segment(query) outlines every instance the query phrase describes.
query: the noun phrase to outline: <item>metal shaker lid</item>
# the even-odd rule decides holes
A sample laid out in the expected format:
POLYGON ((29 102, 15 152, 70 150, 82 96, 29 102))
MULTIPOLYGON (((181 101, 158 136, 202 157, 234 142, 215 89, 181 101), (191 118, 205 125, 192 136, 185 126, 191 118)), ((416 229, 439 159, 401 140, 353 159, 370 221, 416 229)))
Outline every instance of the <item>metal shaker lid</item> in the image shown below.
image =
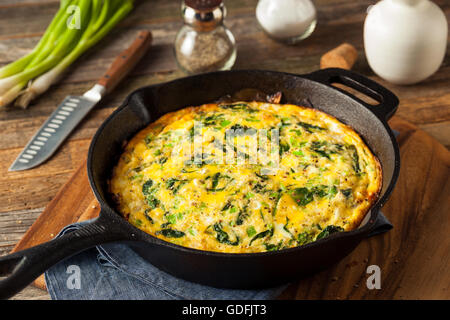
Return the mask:
POLYGON ((222 0, 184 0, 182 7, 182 13, 185 23, 193 27, 199 31, 211 31, 216 27, 221 24, 226 14, 226 9, 224 5, 222 0))
POLYGON ((222 4, 223 0, 185 0, 185 5, 199 11, 206 11, 214 9, 218 7, 222 4))

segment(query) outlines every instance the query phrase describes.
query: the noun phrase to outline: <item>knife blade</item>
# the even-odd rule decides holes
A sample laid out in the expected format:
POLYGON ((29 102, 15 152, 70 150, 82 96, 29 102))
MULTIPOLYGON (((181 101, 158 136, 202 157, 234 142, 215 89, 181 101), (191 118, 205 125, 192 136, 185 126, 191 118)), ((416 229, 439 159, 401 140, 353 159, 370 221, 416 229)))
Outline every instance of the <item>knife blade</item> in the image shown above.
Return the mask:
POLYGON ((152 40, 151 32, 147 31, 141 31, 131 46, 120 54, 114 61, 106 73, 93 88, 88 91, 81 96, 67 96, 64 100, 50 116, 31 139, 10 167, 8 171, 19 171, 31 169, 43 163, 51 157, 84 117, 96 106, 107 93, 111 92, 144 55, 151 44, 152 40))

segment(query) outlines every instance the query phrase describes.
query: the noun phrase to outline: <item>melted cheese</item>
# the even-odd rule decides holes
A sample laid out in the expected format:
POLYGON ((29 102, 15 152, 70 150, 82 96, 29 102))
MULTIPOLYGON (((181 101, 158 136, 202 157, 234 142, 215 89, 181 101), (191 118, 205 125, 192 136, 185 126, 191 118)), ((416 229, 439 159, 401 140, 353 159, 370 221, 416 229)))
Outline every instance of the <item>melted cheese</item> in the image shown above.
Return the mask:
POLYGON ((137 134, 129 143, 114 170, 110 182, 110 191, 117 203, 117 208, 129 222, 144 231, 162 239, 184 246, 203 250, 225 252, 257 252, 287 248, 305 244, 327 236, 331 233, 351 230, 357 227, 375 200, 381 187, 381 168, 378 161, 355 131, 323 112, 304 107, 253 102, 242 102, 229 105, 211 104, 183 109, 166 115, 137 134), (279 148, 276 142, 276 132, 279 139, 279 148))

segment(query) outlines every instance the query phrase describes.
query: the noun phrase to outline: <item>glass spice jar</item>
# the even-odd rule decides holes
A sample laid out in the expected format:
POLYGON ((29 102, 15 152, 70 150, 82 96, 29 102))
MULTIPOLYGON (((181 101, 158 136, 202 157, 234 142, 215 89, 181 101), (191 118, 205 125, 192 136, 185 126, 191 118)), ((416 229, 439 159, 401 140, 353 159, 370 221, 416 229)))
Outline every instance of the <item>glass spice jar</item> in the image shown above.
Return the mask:
POLYGON ((231 69, 236 59, 236 49, 235 40, 230 30, 225 27, 223 23, 226 13, 226 9, 222 0, 184 0, 182 4, 182 13, 185 24, 179 31, 176 37, 174 48, 177 62, 180 68, 185 72, 189 74, 193 74, 221 70, 226 70, 231 69))

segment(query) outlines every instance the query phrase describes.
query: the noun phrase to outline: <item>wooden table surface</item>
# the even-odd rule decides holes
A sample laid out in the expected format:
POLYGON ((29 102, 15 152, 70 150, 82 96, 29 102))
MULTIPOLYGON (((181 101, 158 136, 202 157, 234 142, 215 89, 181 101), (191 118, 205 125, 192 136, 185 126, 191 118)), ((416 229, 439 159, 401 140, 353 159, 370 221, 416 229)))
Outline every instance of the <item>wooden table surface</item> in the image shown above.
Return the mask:
MULTIPOLYGON (((40 98, 27 110, 12 109, 0 112, 0 255, 8 253, 60 188, 85 159, 90 140, 101 123, 120 103, 128 93, 139 87, 178 78, 185 75, 177 68, 172 49, 173 40, 182 23, 180 15, 180 0, 142 0, 137 3, 137 7, 119 26, 88 54, 81 58, 60 83, 40 98), (31 137, 65 96, 71 94, 81 94, 90 88, 103 73, 116 55, 131 43, 136 32, 141 29, 150 29, 154 37, 153 46, 133 73, 88 116, 51 160, 36 169, 23 172, 8 172, 9 166, 31 137)), ((396 93, 401 101, 397 116, 415 124, 448 148, 450 144, 450 53, 449 49, 440 70, 422 83, 411 86, 398 86, 390 84, 374 75, 368 66, 363 53, 362 29, 367 7, 376 2, 365 0, 315 0, 318 11, 318 26, 313 35, 296 46, 287 46, 274 42, 264 35, 255 18, 255 7, 258 0, 227 0, 228 15, 226 23, 236 37, 238 48, 238 56, 234 69, 256 68, 297 73, 307 73, 318 69, 320 56, 345 41, 354 45, 359 50, 359 58, 354 70, 370 77, 396 93)), ((29 52, 38 41, 59 6, 58 0, 0 0, 0 66, 16 59, 29 52)), ((24 299, 50 299, 46 292, 29 286, 15 298, 24 299)), ((436 2, 444 11, 450 21, 450 1, 436 0, 436 2)))

